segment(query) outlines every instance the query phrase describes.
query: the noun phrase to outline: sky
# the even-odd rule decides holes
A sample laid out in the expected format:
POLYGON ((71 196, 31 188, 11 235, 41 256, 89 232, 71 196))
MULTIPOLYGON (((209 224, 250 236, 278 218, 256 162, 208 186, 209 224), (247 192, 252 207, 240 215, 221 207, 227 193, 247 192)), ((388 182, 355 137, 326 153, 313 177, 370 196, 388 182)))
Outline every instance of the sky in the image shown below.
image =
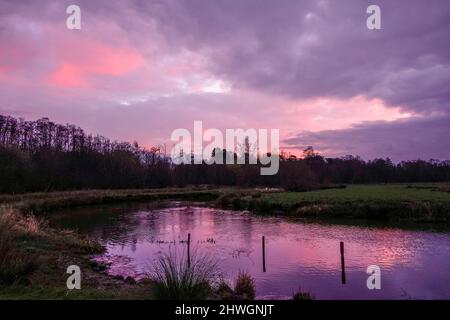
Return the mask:
POLYGON ((0 113, 31 120, 48 116, 53 122, 77 124, 88 132, 126 141, 136 141, 147 147, 159 144, 171 145, 170 134, 177 128, 193 129, 193 120, 203 120, 203 128, 279 129, 282 149, 296 154, 310 145, 327 157, 358 155, 365 159, 390 157, 393 161, 423 159, 450 159, 450 0, 276 0, 176 0, 39 0, 0 0, 0 113), (81 9, 81 30, 69 30, 66 26, 66 7, 76 3, 81 9), (381 30, 368 30, 366 9, 372 3, 381 8, 381 30))

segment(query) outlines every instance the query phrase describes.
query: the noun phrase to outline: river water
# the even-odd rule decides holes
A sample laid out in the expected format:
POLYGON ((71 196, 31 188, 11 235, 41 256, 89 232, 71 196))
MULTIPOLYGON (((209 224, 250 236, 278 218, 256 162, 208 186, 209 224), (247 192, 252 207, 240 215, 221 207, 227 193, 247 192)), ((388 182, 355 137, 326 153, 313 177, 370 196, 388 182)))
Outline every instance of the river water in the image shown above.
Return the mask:
POLYGON ((246 212, 222 210, 189 203, 171 202, 161 206, 150 204, 117 205, 82 208, 59 213, 52 223, 61 227, 76 229, 97 239, 107 248, 106 253, 94 258, 110 263, 108 272, 114 275, 130 276, 139 279, 148 275, 157 257, 162 253, 186 251, 187 234, 191 233, 191 250, 199 255, 205 254, 217 260, 224 278, 232 283, 240 271, 247 271, 255 278, 257 298, 289 299, 296 290, 308 291, 318 299, 450 299, 450 232, 407 231, 395 228, 342 225, 304 222, 285 218, 255 216, 246 212), (381 290, 368 290, 367 285, 367 268, 371 265, 378 265, 381 271, 381 290), (341 240, 345 247, 345 284, 342 283, 340 244, 341 240), (262 236, 265 236, 266 258, 266 272, 263 272, 262 257, 262 236))

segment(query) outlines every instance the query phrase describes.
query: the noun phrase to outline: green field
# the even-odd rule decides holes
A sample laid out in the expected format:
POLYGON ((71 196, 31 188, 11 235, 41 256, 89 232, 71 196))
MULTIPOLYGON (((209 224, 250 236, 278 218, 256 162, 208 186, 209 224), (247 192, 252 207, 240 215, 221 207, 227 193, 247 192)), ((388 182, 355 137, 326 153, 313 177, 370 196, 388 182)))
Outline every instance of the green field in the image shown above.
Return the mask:
POLYGON ((448 192, 448 185, 428 184, 415 184, 411 185, 401 184, 381 184, 379 185, 349 185, 344 188, 340 188, 303 192, 274 192, 257 194, 253 193, 237 192, 222 196, 218 201, 219 205, 236 209, 247 209, 257 214, 283 215, 308 218, 335 219, 347 218, 356 219, 370 219, 384 221, 397 221, 406 220, 410 222, 429 222, 446 223, 450 222, 450 192, 448 192))
POLYGON ((385 185, 350 185, 342 189, 331 189, 306 192, 293 192, 273 193, 264 195, 264 199, 272 203, 277 203, 285 205, 293 205, 300 202, 335 203, 343 203, 351 201, 392 201, 396 202, 409 201, 440 202, 450 202, 450 193, 436 190, 439 187, 432 185, 415 185, 391 184, 385 185))

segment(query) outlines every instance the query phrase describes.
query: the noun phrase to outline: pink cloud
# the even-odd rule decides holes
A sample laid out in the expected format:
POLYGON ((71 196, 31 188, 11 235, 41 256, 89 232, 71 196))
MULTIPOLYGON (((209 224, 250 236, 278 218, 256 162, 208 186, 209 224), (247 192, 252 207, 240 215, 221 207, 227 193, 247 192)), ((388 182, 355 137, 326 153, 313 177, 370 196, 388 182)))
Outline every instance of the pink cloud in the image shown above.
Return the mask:
MULTIPOLYGON (((309 131, 309 136, 291 147, 312 144, 320 150, 331 149, 313 139, 319 132, 345 130, 341 139, 354 142, 353 129, 368 122, 410 122, 423 109, 447 112, 448 49, 445 41, 439 40, 447 33, 437 34, 416 48, 417 41, 401 36, 397 44, 412 50, 387 51, 392 55, 379 54, 387 41, 367 45, 365 36, 339 28, 328 29, 343 7, 338 5, 336 16, 329 16, 326 24, 291 27, 300 22, 292 5, 262 6, 227 6, 227 10, 203 3, 184 8, 184 4, 133 5, 127 1, 110 1, 99 3, 83 0, 83 25, 80 31, 65 29, 65 6, 59 2, 49 0, 46 5, 11 5, 11 14, 3 14, 0 21, 0 96, 5 110, 15 110, 25 116, 36 117, 47 116, 58 122, 76 123, 91 132, 145 144, 166 143, 172 130, 180 127, 191 128, 194 120, 203 120, 206 128, 280 128, 282 140, 309 131), (277 28, 268 25, 259 16, 275 13, 287 18, 277 22, 277 28), (311 34, 319 40, 313 45, 296 42, 311 34), (234 10, 248 10, 244 19, 234 10), (429 47, 438 47, 434 54, 429 54, 429 47), (361 45, 348 47, 350 41, 361 45), (222 19, 224 12, 228 13, 227 19, 222 19)), ((320 17, 322 12, 314 6, 309 10, 320 17)), ((361 130, 375 137, 372 127, 361 130)), ((407 139, 397 131, 391 134, 407 139)), ((373 141, 364 141, 364 146, 370 146, 373 141)))
POLYGON ((68 44, 57 49, 58 57, 58 65, 47 77, 48 83, 56 86, 69 87, 76 87, 89 85, 96 76, 104 76, 119 77, 125 75, 144 63, 144 57, 135 49, 126 47, 116 48, 94 40, 84 40, 78 39, 82 42, 74 55, 72 47, 68 44))
POLYGON ((2 77, 6 78, 7 74, 11 74, 18 71, 26 66, 29 62, 31 58, 30 49, 24 44, 17 41, 7 38, 0 38, 0 78, 2 77))

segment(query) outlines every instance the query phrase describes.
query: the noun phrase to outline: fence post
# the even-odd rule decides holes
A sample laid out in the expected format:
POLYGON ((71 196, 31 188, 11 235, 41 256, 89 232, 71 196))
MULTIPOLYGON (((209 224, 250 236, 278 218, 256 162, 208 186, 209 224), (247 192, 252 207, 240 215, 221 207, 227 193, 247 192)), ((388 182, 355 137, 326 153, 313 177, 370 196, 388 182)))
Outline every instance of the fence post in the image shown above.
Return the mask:
POLYGON ((189 232, 188 234, 187 247, 187 251, 188 265, 189 269, 191 267, 191 263, 190 250, 191 236, 189 232))
POLYGON ((341 263, 341 278, 342 284, 346 284, 345 266, 344 251, 344 242, 341 241, 340 243, 340 247, 341 263))
POLYGON ((265 250, 265 236, 262 236, 262 254, 263 268, 263 272, 266 272, 266 267, 265 250))

